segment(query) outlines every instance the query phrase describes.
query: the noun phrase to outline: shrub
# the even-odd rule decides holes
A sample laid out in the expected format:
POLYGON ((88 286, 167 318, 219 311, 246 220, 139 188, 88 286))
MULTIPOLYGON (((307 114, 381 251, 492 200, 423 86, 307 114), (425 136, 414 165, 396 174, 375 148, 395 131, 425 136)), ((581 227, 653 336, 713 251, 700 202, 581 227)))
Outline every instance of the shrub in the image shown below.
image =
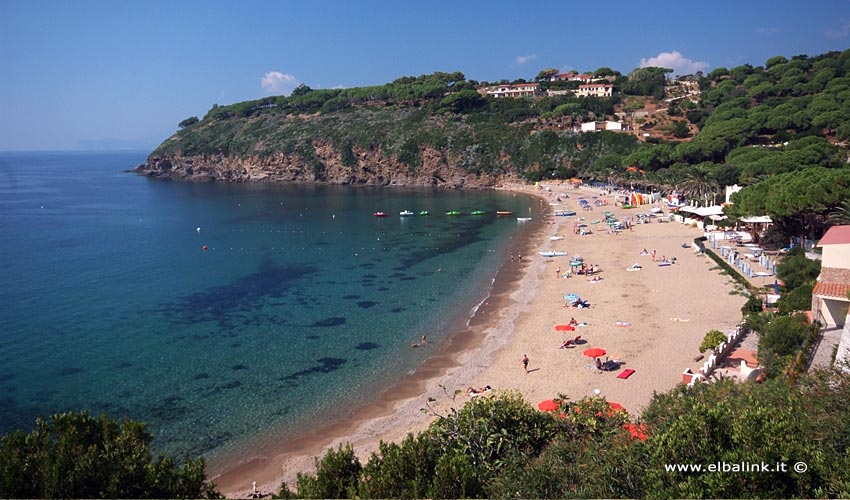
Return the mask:
POLYGON ((715 329, 713 329, 707 332, 699 348, 701 352, 708 350, 714 349, 723 342, 727 340, 727 336, 722 332, 715 329))
POLYGON ((316 459, 316 475, 299 473, 296 480, 298 496, 308 498, 352 498, 356 496, 359 477, 362 467, 350 444, 340 445, 337 450, 329 449, 321 460, 316 459))
POLYGON ((0 498, 193 498, 219 496, 213 484, 205 484, 205 467, 203 459, 187 460, 181 464, 170 457, 153 458, 149 448, 153 438, 143 424, 132 421, 119 422, 102 415, 96 419, 85 412, 54 414, 49 419, 36 419, 35 430, 28 434, 18 431, 4 435, 0 441, 0 498))

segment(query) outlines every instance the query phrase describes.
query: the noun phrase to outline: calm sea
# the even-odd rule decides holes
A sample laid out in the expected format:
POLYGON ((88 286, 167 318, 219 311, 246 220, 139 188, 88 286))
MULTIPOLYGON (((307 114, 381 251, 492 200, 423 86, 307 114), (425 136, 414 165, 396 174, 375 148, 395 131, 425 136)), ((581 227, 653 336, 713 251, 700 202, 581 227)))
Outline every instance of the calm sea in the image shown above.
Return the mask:
POLYGON ((144 161, 144 152, 113 153, 0 153, 0 432, 31 428, 36 416, 79 409, 147 422, 155 436, 154 447, 161 452, 210 456, 230 450, 264 432, 284 433, 332 420, 353 404, 371 398, 423 362, 423 351, 408 346, 425 334, 432 344, 464 322, 486 293, 513 240, 524 230, 514 217, 497 218, 496 209, 527 215, 536 201, 504 193, 254 184, 198 184, 158 181, 121 172, 144 161), (395 215, 402 210, 429 210, 432 215, 403 218, 395 215), (378 209, 391 215, 383 219, 371 216, 378 209), (486 210, 488 215, 467 215, 473 210, 486 210), (465 215, 447 217, 449 209, 465 215))

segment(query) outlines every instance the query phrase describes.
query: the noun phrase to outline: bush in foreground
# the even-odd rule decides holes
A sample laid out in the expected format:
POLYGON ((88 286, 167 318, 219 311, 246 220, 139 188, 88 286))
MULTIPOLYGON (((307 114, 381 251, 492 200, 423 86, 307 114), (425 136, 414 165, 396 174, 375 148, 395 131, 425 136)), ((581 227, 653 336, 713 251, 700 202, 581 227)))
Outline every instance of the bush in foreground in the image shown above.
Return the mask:
POLYGON ((118 422, 103 416, 95 418, 86 413, 69 413, 55 414, 47 419, 37 419, 35 429, 29 434, 19 431, 4 435, 0 441, 0 498, 194 498, 219 496, 213 485, 205 483, 205 465, 202 459, 188 460, 180 464, 170 457, 161 456, 154 459, 150 451, 152 436, 141 423, 132 421, 118 422))

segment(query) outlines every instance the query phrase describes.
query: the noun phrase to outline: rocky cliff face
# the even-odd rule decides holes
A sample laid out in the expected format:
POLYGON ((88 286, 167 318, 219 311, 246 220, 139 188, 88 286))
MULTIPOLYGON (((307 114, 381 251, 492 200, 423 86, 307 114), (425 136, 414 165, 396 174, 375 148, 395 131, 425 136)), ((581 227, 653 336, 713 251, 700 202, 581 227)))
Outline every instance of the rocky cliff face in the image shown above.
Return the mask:
POLYGON ((413 168, 399 161, 394 157, 387 157, 380 150, 368 151, 353 149, 357 164, 350 166, 345 165, 339 152, 327 143, 313 143, 316 158, 308 160, 296 154, 276 153, 269 157, 239 157, 224 155, 180 156, 182 155, 151 156, 146 163, 136 167, 134 171, 145 176, 191 181, 271 182, 302 183, 323 183, 345 185, 385 185, 430 186, 449 188, 493 188, 505 182, 517 182, 519 178, 514 171, 502 175, 470 173, 459 167, 456 161, 433 149, 426 149, 420 152, 420 167, 413 168))

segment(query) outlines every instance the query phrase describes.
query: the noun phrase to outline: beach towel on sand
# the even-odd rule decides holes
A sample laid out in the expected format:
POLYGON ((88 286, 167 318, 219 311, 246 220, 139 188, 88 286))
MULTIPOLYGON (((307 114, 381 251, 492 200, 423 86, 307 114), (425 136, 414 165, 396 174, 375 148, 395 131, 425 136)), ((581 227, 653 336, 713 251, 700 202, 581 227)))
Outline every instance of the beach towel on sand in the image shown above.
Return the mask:
POLYGON ((627 379, 636 371, 633 369, 625 369, 619 374, 618 374, 617 378, 622 379, 627 379))

